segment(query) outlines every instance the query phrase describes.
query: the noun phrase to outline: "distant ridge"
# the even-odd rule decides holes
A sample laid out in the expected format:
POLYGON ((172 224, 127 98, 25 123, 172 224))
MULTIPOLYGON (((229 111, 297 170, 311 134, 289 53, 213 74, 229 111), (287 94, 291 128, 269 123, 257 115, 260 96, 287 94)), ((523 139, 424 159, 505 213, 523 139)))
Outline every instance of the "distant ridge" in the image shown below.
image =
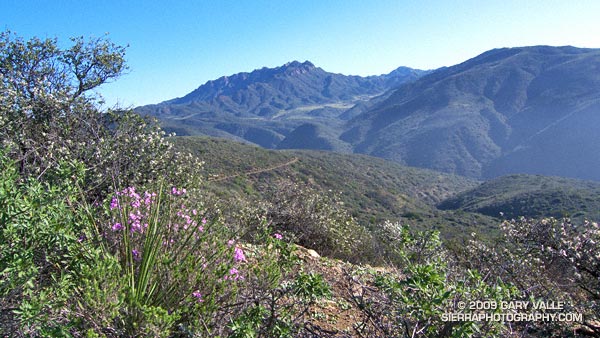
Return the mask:
POLYGON ((329 73, 308 61, 302 62, 294 61, 275 68, 264 68, 245 73, 240 73, 209 81, 183 97, 157 104, 136 108, 138 112, 158 117, 166 130, 182 135, 202 135, 224 137, 273 149, 317 149, 348 153, 362 153, 392 160, 402 164, 462 175, 477 179, 487 179, 514 173, 551 175, 600 181, 600 84, 600 50, 574 47, 531 46, 493 49, 457 65, 432 71, 425 71, 402 67, 384 75, 364 77, 329 73))
POLYGON ((588 181, 540 175, 526 175, 522 174, 504 176, 488 181, 472 189, 460 193, 438 204, 438 208, 445 210, 460 210, 468 212, 475 212, 494 217, 502 216, 509 219, 523 216, 533 218, 551 216, 557 218, 567 217, 600 221, 600 182, 588 181))
POLYGON ((489 178, 512 173, 525 173, 564 176, 586 179, 600 180, 600 135, 597 131, 600 127, 600 50, 565 47, 535 46, 527 47, 494 49, 455 66, 438 70, 398 89, 389 98, 357 116, 348 123, 341 139, 351 144, 354 151, 391 159, 408 165, 428 168, 478 178, 489 178))
POLYGON ((373 97, 381 95, 402 84, 416 79, 427 72, 406 67, 401 67, 385 75, 364 77, 358 76, 349 76, 327 72, 308 61, 302 62, 294 61, 275 68, 264 68, 223 77, 207 82, 185 96, 160 103, 136 108, 138 112, 158 117, 168 131, 173 131, 181 135, 209 135, 242 140, 269 148, 275 148, 298 127, 306 123, 327 128, 328 142, 335 145, 332 150, 341 150, 348 147, 338 138, 344 117, 340 115, 360 102, 365 102, 373 97))

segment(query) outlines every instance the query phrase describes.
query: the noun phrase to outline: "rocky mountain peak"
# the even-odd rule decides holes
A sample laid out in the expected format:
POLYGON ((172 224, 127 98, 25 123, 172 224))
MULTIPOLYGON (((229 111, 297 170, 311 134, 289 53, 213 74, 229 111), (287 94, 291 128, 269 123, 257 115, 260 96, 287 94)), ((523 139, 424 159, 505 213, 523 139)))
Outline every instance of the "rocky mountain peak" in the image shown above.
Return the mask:
POLYGON ((294 75, 305 74, 317 68, 314 64, 309 61, 306 61, 302 63, 298 61, 293 61, 285 64, 279 68, 279 69, 285 73, 290 75, 294 75))

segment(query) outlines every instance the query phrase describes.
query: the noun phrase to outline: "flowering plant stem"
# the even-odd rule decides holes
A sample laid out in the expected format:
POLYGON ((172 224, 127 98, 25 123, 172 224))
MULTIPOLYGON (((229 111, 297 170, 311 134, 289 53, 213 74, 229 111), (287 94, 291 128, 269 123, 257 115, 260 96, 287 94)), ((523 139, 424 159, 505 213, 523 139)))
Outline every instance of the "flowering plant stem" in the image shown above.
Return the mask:
MULTIPOLYGON (((147 304, 149 301, 157 286, 156 279, 150 287, 152 273, 155 263, 157 251, 160 247, 159 219, 162 194, 162 189, 159 189, 158 199, 152 211, 148 226, 144 243, 139 273, 135 290, 135 300, 143 304, 147 304)), ((128 250, 128 254, 132 255, 132 250, 128 250)))
POLYGON ((162 192, 158 192, 157 199, 149 208, 148 212, 147 227, 137 228, 127 220, 127 215, 131 215, 132 211, 127 203, 123 203, 126 198, 121 198, 119 205, 123 205, 119 214, 124 228, 121 232, 125 261, 125 265, 126 277, 131 295, 129 304, 133 309, 138 305, 150 305, 152 297, 160 281, 153 277, 153 272, 156 265, 157 254, 160 249, 161 234, 160 229, 161 224, 160 219, 162 192), (143 238, 142 245, 139 249, 134 246, 133 234, 142 236, 143 231, 143 238))

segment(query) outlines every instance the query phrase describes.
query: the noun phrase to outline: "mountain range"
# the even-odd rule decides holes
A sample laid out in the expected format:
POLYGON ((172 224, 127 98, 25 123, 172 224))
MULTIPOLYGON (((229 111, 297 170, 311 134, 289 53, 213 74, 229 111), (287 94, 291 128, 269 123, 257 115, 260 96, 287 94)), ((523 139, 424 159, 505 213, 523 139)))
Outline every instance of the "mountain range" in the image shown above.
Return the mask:
MULTIPOLYGON (((179 135, 204 135, 225 137, 253 143, 268 148, 277 148, 284 139, 297 128, 309 123, 326 127, 323 133, 328 134, 316 148, 340 151, 341 141, 335 142, 343 128, 344 121, 351 116, 340 116, 350 109, 374 97, 380 96, 404 83, 413 80, 428 72, 405 67, 401 67, 386 75, 363 77, 329 73, 307 61, 302 63, 295 61, 276 68, 264 68, 247 73, 241 73, 209 81, 183 97, 152 105, 136 108, 139 113, 157 116, 162 122, 166 130, 175 132, 179 135), (332 139, 334 145, 326 144, 332 139)), ((352 151, 346 145, 346 151, 352 151)), ((291 147, 296 146, 288 141, 291 147)))
POLYGON ((308 62, 294 62, 275 68, 265 68, 248 73, 242 73, 208 82, 186 96, 154 105, 135 108, 138 112, 159 117, 165 129, 184 135, 205 135, 226 137, 256 144, 266 148, 317 149, 351 153, 361 153, 393 160, 405 165, 428 168, 478 179, 487 179, 513 173, 540 174, 600 180, 600 72, 600 49, 586 49, 571 47, 534 46, 494 49, 454 66, 427 71, 401 67, 386 75, 363 77, 329 73, 308 62))

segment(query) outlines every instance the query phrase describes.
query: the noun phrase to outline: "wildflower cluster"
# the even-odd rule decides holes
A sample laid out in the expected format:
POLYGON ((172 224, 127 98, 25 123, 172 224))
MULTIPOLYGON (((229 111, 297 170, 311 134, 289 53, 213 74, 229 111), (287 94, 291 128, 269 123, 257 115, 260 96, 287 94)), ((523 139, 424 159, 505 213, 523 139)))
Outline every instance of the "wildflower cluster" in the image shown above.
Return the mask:
MULTIPOLYGON (((143 235, 147 230, 151 221, 156 221, 156 215, 152 212, 158 197, 157 192, 148 192, 138 193, 135 187, 129 187, 117 192, 112 196, 109 205, 109 211, 113 214, 110 228, 113 232, 117 233, 122 230, 130 233, 131 237, 136 234, 143 235)), ((201 235, 204 231, 204 227, 208 222, 205 217, 201 217, 200 213, 197 209, 186 207, 184 199, 179 203, 175 203, 175 199, 183 195, 188 191, 184 188, 180 189, 173 187, 169 193, 172 203, 171 207, 174 214, 170 219, 166 219, 164 223, 160 225, 166 230, 164 234, 167 237, 162 240, 163 246, 172 247, 177 240, 186 239, 184 233, 191 229, 195 240, 199 240, 201 235)))
MULTIPOLYGON (((106 233, 109 246, 118 257, 126 274, 132 294, 131 298, 143 304, 163 304, 165 308, 181 315, 182 308, 188 309, 205 320, 235 296, 238 282, 244 281, 244 265, 247 261, 245 253, 241 245, 237 244, 229 230, 214 216, 209 216, 203 208, 192 207, 194 199, 189 196, 187 188, 173 187, 164 191, 139 191, 134 187, 128 187, 114 193, 107 202, 106 212, 110 215, 106 233)), ((137 303, 131 303, 130 307, 135 308, 137 303)))
MULTIPOLYGON (((143 233, 144 229, 147 229, 148 225, 149 212, 154 199, 156 198, 156 193, 143 192, 143 198, 136 192, 134 187, 130 187, 115 193, 110 202, 109 210, 121 210, 119 199, 121 197, 125 197, 129 199, 129 207, 131 208, 127 216, 127 228, 133 233, 143 233)), ((114 231, 118 231, 124 228, 123 224, 117 221, 112 225, 111 229, 114 231)))

